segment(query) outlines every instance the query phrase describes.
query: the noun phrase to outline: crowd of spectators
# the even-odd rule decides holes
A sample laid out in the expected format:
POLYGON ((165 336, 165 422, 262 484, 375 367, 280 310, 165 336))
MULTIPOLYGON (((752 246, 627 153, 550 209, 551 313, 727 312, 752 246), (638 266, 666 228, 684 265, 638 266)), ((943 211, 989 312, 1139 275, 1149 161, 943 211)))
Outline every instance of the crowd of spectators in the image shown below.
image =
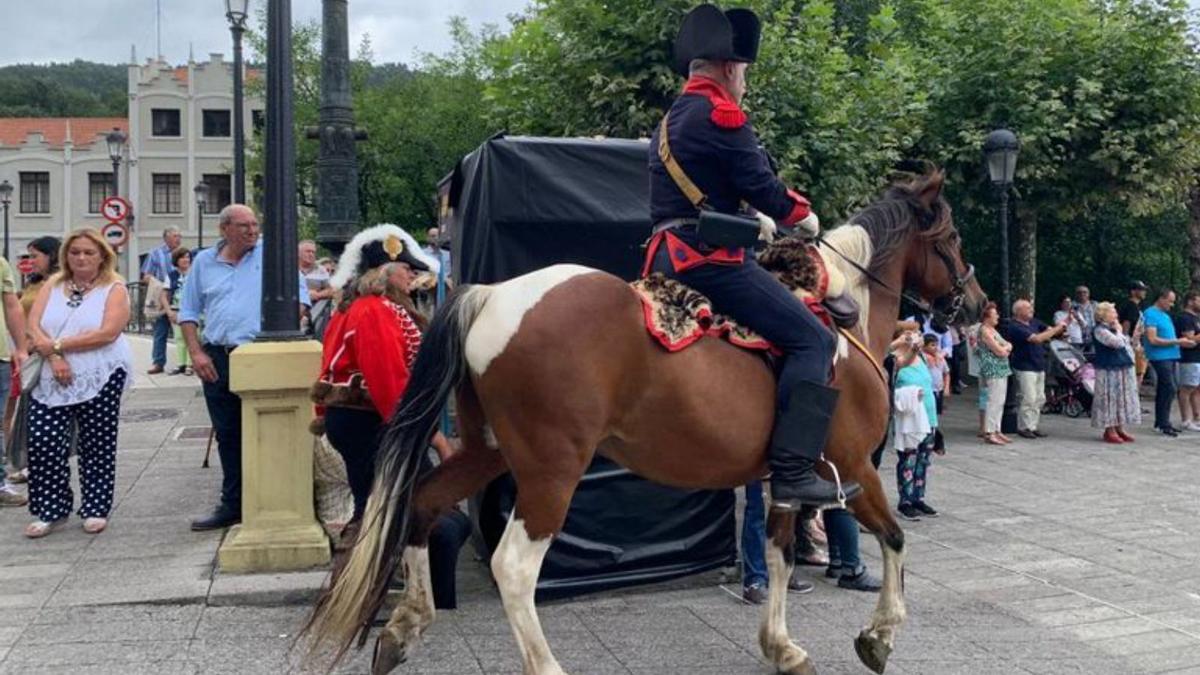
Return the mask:
POLYGON ((1185 431, 1200 432, 1200 290, 1186 292, 1180 310, 1173 315, 1177 294, 1170 288, 1159 289, 1148 306, 1144 306, 1149 289, 1145 282, 1131 282, 1128 296, 1118 304, 1094 301, 1087 286, 1077 286, 1073 295, 1061 295, 1050 326, 1036 318, 1033 303, 1021 298, 1013 304, 1009 320, 1000 318, 1000 309, 991 303, 984 311, 980 323, 966 330, 971 373, 979 378, 980 437, 988 444, 1005 444, 1013 441, 1002 430, 1002 419, 1010 381, 1015 389, 1017 435, 1030 440, 1048 435, 1041 427, 1042 415, 1047 406, 1046 391, 1062 387, 1063 370, 1082 369, 1068 373, 1079 383, 1087 382, 1085 410, 1089 411, 1093 427, 1103 430, 1101 438, 1108 443, 1134 442, 1130 428, 1141 423, 1142 411, 1138 391, 1148 371, 1154 379, 1154 432, 1173 437, 1185 431), (1069 344, 1073 351, 1064 359, 1060 350, 1047 349, 1052 344, 1069 344), (1178 404, 1179 426, 1172 421, 1172 406, 1178 404), (1056 354, 1053 361, 1046 356, 1056 354))
MULTIPOLYGON (((1147 285, 1134 281, 1122 303, 1094 302, 1086 285, 1060 298, 1050 325, 1037 319, 1032 301, 1018 299, 1006 321, 994 302, 985 308, 978 326, 937 330, 926 317, 903 320, 889 355, 894 413, 886 446, 895 451, 898 513, 910 521, 939 514, 925 499, 933 456, 943 449, 939 425, 947 396, 963 391, 965 370, 978 377, 979 437, 990 445, 1010 444, 1002 420, 1011 381, 1016 402, 1016 435, 1032 441, 1046 436, 1041 417, 1046 400, 1049 343, 1061 339, 1086 358, 1095 374, 1090 422, 1108 443, 1128 443, 1143 414, 1137 391, 1147 370, 1155 379, 1154 429, 1167 437, 1200 430, 1200 292, 1188 291, 1175 315, 1176 293, 1160 289, 1146 307, 1147 285), (1180 425, 1171 423, 1172 402, 1178 405, 1180 425)), ((31 242, 27 253, 34 270, 19 298, 13 272, 0 258, 0 291, 5 319, 0 323, 0 393, 9 403, 3 432, 9 431, 0 506, 28 505, 36 519, 24 530, 28 537, 43 537, 62 525, 74 506, 67 458, 73 446, 80 454, 81 514, 86 532, 103 532, 111 506, 121 392, 130 384, 132 365, 122 330, 129 318, 128 297, 115 271, 116 256, 97 232, 79 229, 62 242, 48 237, 31 242), (23 387, 15 369, 30 354, 45 361, 34 386, 23 387), (28 499, 13 485, 29 480, 28 499)), ((194 374, 200 378, 223 469, 222 487, 212 512, 192 522, 193 530, 221 529, 241 519, 241 400, 229 387, 229 353, 258 335, 262 247, 256 214, 246 206, 232 205, 220 212, 220 243, 200 251, 181 247, 179 231, 169 227, 140 270, 142 282, 155 288, 164 311, 154 324, 151 374, 194 374), (167 340, 174 333, 176 368, 167 371, 167 340)), ((403 376, 426 324, 422 308, 437 301, 427 275, 417 282, 415 272, 437 268, 449 273, 449 252, 435 227, 425 233, 430 244, 409 261, 392 259, 344 273, 336 283, 337 261, 319 257, 316 242, 301 240, 298 250, 302 327, 326 345, 322 374, 338 387, 334 357, 349 359, 345 376, 369 380, 379 400, 347 405, 336 398, 323 407, 325 435, 344 461, 355 508, 345 537, 351 542, 372 480, 375 442, 385 414, 404 390, 403 376), (347 321, 365 321, 369 314, 376 325, 347 342, 347 321), (354 359, 355 349, 379 357, 390 344, 400 351, 387 358, 354 359)), ((841 588, 874 591, 880 586, 858 555, 858 526, 845 508, 807 509, 797 521, 797 564, 822 565, 841 588)), ((743 599, 756 603, 766 600, 763 483, 748 484, 742 544, 743 599)), ((438 596, 438 606, 453 606, 453 558, 469 526, 460 513, 443 526, 450 565, 434 576, 450 575, 449 596, 438 596)), ((440 460, 454 452, 453 444, 439 435, 435 444, 440 460)), ((788 584, 793 592, 811 591, 812 584, 796 576, 788 584)))

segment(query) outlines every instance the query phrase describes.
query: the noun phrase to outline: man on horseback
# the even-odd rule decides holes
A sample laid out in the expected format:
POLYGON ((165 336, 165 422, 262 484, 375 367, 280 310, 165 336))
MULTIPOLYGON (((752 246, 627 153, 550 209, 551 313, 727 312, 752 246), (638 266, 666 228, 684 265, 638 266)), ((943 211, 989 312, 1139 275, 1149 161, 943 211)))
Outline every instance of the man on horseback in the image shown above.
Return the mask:
MULTIPOLYGON (((736 216, 748 206, 771 219, 786 232, 798 227, 814 236, 819 226, 807 199, 786 187, 775 175, 740 104, 746 90, 746 69, 756 58, 761 29, 758 17, 748 9, 723 11, 707 3, 690 11, 684 20, 675 44, 674 67, 688 81, 651 139, 649 156, 651 214, 655 235, 647 252, 646 271, 660 272, 704 293, 718 310, 760 334, 784 352, 776 399, 776 416, 769 449, 773 508, 797 508, 802 504, 827 504, 839 501, 838 486, 816 475, 814 467, 824 448, 839 392, 828 385, 836 338, 801 301, 758 264, 745 248, 707 244, 698 227, 700 210, 736 216)), ((844 498, 853 498, 861 490, 856 483, 841 483, 844 498)), ((773 224, 763 218, 763 231, 773 234, 773 224)))

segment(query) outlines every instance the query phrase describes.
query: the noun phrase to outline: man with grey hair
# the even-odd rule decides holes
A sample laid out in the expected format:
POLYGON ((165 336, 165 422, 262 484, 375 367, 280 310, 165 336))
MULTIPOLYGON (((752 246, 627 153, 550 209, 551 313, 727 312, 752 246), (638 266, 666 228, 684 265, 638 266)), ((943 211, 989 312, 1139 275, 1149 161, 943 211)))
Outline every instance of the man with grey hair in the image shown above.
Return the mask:
MULTIPOLYGON (((163 285, 169 284, 170 275, 175 269, 171 259, 171 252, 181 245, 182 237, 179 228, 172 226, 164 229, 162 235, 163 243, 149 253, 141 270, 142 281, 146 289, 152 288, 151 280, 155 279, 163 285)), ((171 324, 166 311, 155 320, 154 326, 152 356, 152 366, 147 372, 152 375, 164 373, 167 357, 167 340, 172 330, 171 324)))
MULTIPOLYGON (((191 528, 196 531, 218 529, 240 522, 241 516, 241 458, 242 432, 241 399, 229 388, 229 354, 238 346, 253 341, 261 327, 262 265, 263 245, 260 239, 258 218, 250 207, 232 203, 219 213, 221 239, 214 247, 203 250, 195 256, 184 290, 179 312, 179 320, 197 376, 202 380, 205 400, 217 441, 223 476, 220 501, 211 514, 191 522, 191 528), (198 325, 203 316, 204 323, 202 335, 198 325)), ((302 276, 297 276, 301 304, 309 305, 307 288, 302 276)))
POLYGON ((318 263, 316 242, 310 239, 300 240, 298 247, 298 256, 299 270, 306 283, 312 305, 312 311, 301 316, 302 329, 305 333, 312 334, 319 341, 323 335, 314 333, 317 324, 324 325, 328 320, 331 300, 335 293, 330 284, 330 273, 318 263))
POLYGON ((1007 338, 1013 346, 1009 362, 1018 386, 1019 394, 1018 434, 1025 438, 1034 439, 1046 436, 1039 428, 1041 409, 1045 402, 1045 374, 1047 365, 1044 345, 1066 331, 1065 321, 1050 327, 1035 317, 1033 303, 1026 299, 1019 299, 1012 306, 1012 318, 1007 327, 1007 338))

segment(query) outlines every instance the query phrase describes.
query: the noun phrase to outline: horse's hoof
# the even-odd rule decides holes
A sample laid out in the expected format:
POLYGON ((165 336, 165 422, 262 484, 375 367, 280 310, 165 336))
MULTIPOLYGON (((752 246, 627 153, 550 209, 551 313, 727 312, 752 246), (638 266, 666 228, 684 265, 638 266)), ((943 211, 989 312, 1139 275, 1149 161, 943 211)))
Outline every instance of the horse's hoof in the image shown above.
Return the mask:
POLYGON ((372 675, 386 675, 403 663, 407 660, 407 651, 403 642, 390 630, 385 628, 377 639, 372 661, 372 675))
POLYGON ((855 650, 862 663, 871 670, 880 674, 884 673, 888 658, 892 650, 885 642, 877 637, 871 635, 864 629, 855 640, 855 650))
POLYGON ((817 671, 810 656, 793 643, 789 643, 786 648, 779 653, 775 662, 776 672, 782 675, 816 675, 817 671))
POLYGON ((817 675, 817 671, 813 663, 811 658, 806 657, 803 661, 792 664, 778 664, 776 672, 781 675, 817 675))

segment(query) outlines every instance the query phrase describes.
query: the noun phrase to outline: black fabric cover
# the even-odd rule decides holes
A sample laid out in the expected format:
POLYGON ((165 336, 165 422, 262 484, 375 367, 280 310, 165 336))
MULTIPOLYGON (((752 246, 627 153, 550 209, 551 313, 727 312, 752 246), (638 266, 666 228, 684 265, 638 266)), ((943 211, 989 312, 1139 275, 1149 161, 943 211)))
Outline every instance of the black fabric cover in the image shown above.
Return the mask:
POLYGON ((464 158, 451 176, 450 205, 454 209, 451 224, 453 275, 456 283, 494 283, 556 263, 577 263, 609 271, 631 281, 640 273, 641 246, 650 233, 647 162, 648 140, 517 137, 495 137, 464 158))
MULTIPOLYGON (((648 201, 647 141, 604 139, 494 137, 462 160, 440 189, 448 205, 455 283, 496 283, 556 263, 572 262, 595 267, 631 280, 639 275, 643 243, 650 233, 648 201)), ((670 488, 641 479, 604 458, 596 458, 574 496, 566 524, 547 555, 538 584, 538 598, 561 597, 624 586, 662 581, 734 563, 736 557, 735 504, 733 491, 689 491, 670 488)), ((498 542, 515 501, 515 485, 507 475, 493 482, 471 505, 484 554, 490 554, 498 542)))

